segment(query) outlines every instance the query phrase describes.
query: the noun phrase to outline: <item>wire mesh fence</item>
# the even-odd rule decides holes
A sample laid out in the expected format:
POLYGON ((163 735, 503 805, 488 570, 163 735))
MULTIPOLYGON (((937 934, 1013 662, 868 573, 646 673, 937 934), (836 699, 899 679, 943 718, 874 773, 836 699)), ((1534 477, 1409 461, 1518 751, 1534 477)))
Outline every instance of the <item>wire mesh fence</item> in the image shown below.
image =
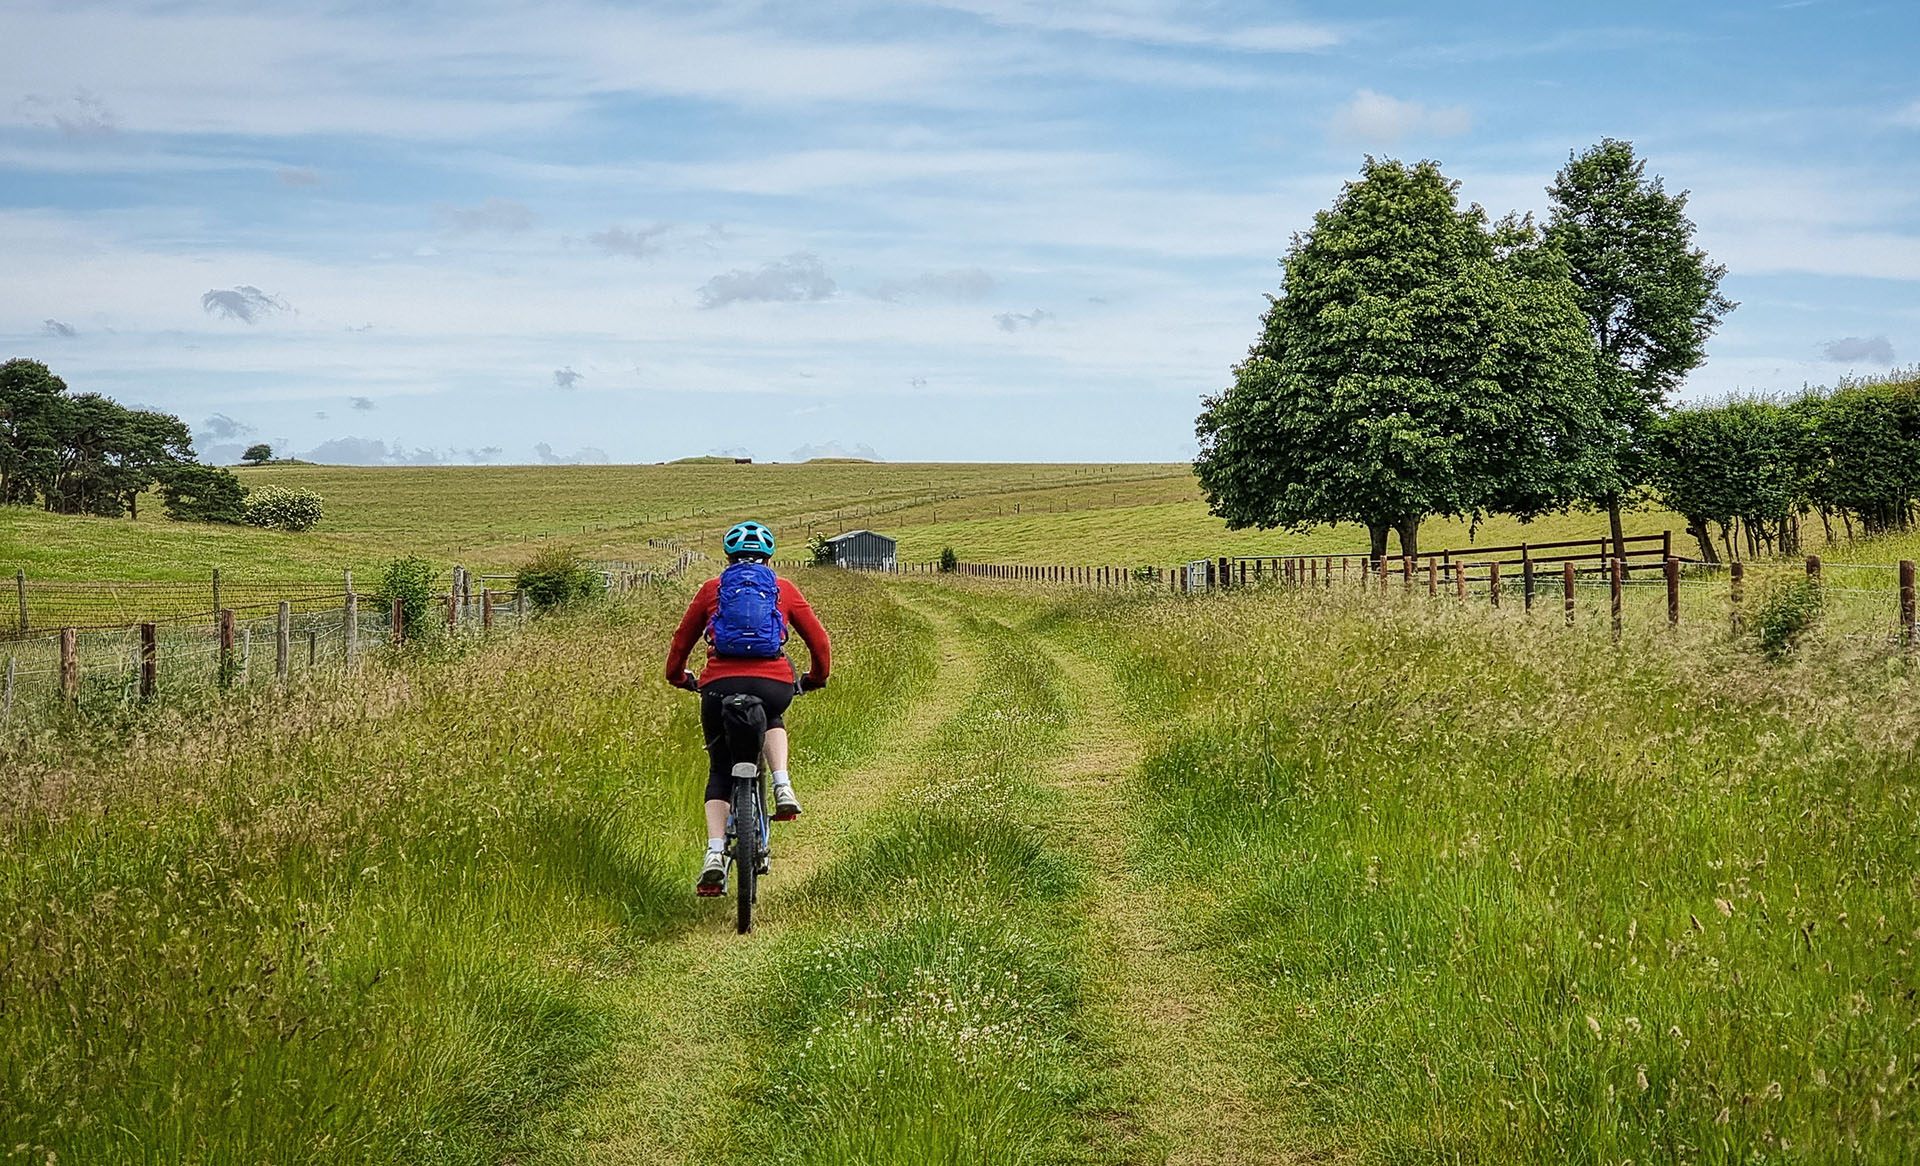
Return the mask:
POLYGON ((320 674, 350 669, 367 654, 398 644, 473 639, 515 627, 530 616, 525 596, 515 590, 456 589, 434 598, 424 618, 411 626, 394 605, 357 593, 307 594, 113 626, 67 625, 57 629, 31 630, 0 640, 0 725, 24 725, 63 708, 104 706, 210 689, 238 689, 299 683, 320 674))

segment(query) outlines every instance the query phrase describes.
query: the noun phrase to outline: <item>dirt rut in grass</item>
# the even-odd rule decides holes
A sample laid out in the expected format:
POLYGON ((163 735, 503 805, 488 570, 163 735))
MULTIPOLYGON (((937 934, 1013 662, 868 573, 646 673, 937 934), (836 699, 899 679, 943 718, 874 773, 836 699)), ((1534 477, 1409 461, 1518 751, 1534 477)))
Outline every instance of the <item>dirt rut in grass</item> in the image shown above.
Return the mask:
POLYGON ((1181 938, 1178 923, 1181 904, 1172 890, 1144 875, 1130 853, 1136 826, 1128 794, 1143 758, 1145 727, 1133 725, 1105 668, 1065 649, 1051 653, 1073 688, 1078 704, 1069 752, 1048 777, 1064 796, 1056 829, 1087 863, 1088 999, 1104 1010, 1114 1053, 1112 1109, 1092 1116, 1089 1135, 1099 1158, 1114 1162, 1238 1166, 1297 1161, 1279 1104, 1280 1084, 1251 1029, 1231 1005, 1230 991, 1204 952, 1181 938))

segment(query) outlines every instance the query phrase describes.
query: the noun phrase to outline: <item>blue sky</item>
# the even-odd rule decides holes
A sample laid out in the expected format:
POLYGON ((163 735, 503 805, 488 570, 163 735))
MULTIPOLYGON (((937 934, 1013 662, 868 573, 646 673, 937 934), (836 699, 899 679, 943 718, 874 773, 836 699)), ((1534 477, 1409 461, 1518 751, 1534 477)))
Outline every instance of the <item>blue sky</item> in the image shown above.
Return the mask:
POLYGON ((1912 2, 1285 4, 1151 0, 817 0, 813 3, 281 4, 0 1, 0 354, 41 358, 77 388, 180 414, 210 451, 257 439, 339 461, 653 460, 726 450, 770 460, 862 447, 890 460, 1174 460, 1192 456, 1192 418, 1250 344, 1288 242, 1371 154, 1434 159, 1489 211, 1544 210, 1544 187, 1569 153, 1608 135, 1630 139, 1673 189, 1690 189, 1700 243, 1731 270, 1724 289, 1738 302, 1684 395, 1789 389, 1920 360, 1920 85, 1910 69, 1920 11, 1912 2))

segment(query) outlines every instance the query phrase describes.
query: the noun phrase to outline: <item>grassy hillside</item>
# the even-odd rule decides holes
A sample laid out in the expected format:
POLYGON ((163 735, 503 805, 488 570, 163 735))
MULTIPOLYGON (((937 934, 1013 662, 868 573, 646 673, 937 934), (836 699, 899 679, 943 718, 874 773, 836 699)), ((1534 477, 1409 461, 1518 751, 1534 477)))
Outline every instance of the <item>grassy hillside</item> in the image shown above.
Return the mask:
MULTIPOLYGON (((1354 553, 1365 550, 1365 531, 1349 526, 1306 533, 1230 531, 1207 513, 1189 466, 1167 465, 886 464, 819 462, 800 465, 732 465, 366 468, 278 465, 238 470, 247 485, 277 483, 318 490, 326 499, 326 516, 318 530, 304 535, 171 523, 150 502, 138 522, 47 515, 38 511, 0 508, 0 573, 23 568, 36 578, 199 579, 213 567, 281 577, 332 578, 344 567, 363 573, 396 554, 411 553, 484 571, 511 568, 548 540, 566 541, 590 557, 646 561, 660 557, 647 540, 667 536, 716 553, 719 536, 733 521, 754 516, 772 525, 786 550, 797 554, 808 534, 866 527, 899 537, 904 560, 931 560, 947 545, 971 561, 1070 563, 1164 563, 1217 554, 1354 553)), ((1432 547, 1592 537, 1605 525, 1596 515, 1553 516, 1526 526, 1496 518, 1472 533, 1461 522, 1429 521, 1421 536, 1432 547)), ((1635 533, 1679 528, 1674 516, 1652 511, 1627 516, 1635 533)))

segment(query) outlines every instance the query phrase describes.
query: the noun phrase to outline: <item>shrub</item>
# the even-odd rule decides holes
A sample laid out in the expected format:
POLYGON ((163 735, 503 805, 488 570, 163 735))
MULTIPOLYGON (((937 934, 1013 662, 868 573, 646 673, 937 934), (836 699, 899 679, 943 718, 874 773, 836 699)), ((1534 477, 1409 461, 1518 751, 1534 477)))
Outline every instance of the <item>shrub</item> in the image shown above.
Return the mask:
POLYGON ((1754 619, 1754 632, 1763 655, 1770 661, 1778 663, 1790 656, 1801 638, 1815 625, 1823 607, 1824 597, 1819 580, 1810 576, 1795 579, 1769 592, 1758 606, 1754 619))
POLYGON ((244 522, 247 491, 229 470, 186 461, 168 468, 160 479, 159 488, 167 516, 178 521, 216 522, 238 524, 244 522))
POLYGON ((393 559, 383 568, 373 596, 383 610, 390 610, 395 599, 401 601, 405 633, 409 636, 416 636, 437 625, 428 617, 435 600, 436 571, 427 561, 414 555, 393 559))
POLYGON ((954 549, 949 545, 942 549, 939 560, 939 570, 944 573, 951 573, 957 571, 958 563, 958 557, 954 549))
POLYGON ((604 582, 600 573, 585 564, 574 550, 562 547, 550 547, 539 552, 516 572, 515 584, 535 610, 548 610, 597 597, 603 592, 604 582))
POLYGON ((245 518, 248 524, 264 528, 300 532, 311 530, 322 518, 322 496, 312 489, 297 489, 274 485, 250 493, 245 504, 245 518))
POLYGON ((815 534, 809 537, 807 544, 810 565, 831 566, 835 564, 834 550, 825 534, 815 534))

